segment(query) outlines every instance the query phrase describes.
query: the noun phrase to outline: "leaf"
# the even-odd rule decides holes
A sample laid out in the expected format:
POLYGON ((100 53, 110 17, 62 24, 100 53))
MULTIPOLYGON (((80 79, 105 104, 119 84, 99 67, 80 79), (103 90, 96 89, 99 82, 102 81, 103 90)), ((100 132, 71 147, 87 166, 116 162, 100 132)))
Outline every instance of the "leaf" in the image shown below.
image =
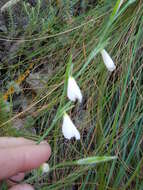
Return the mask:
POLYGON ((77 164, 82 165, 94 164, 104 162, 110 161, 118 158, 115 156, 96 156, 94 157, 89 157, 81 159, 80 158, 77 162, 77 164))

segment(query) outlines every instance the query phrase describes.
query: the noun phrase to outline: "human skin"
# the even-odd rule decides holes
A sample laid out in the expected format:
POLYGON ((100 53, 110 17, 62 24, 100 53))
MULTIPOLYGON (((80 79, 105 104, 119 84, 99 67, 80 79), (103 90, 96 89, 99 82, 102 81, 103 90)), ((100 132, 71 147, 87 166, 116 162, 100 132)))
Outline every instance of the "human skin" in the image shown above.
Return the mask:
POLYGON ((7 180, 10 185, 14 185, 8 190, 33 190, 33 187, 27 184, 17 185, 13 184, 15 183, 10 183, 10 180, 7 179, 11 179, 14 181, 21 181, 24 177, 24 173, 38 167, 49 159, 51 152, 51 151, 50 147, 48 143, 44 141, 42 142, 38 145, 33 141, 22 138, 4 137, 0 137, 0 181, 5 180, 7 180))

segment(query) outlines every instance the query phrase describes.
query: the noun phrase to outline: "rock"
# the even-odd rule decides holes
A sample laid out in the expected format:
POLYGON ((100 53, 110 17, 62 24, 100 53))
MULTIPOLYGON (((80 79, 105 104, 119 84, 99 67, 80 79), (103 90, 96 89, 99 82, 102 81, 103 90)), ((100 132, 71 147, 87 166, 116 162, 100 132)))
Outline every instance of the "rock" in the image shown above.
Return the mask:
POLYGON ((9 9, 10 9, 17 4, 20 0, 10 0, 6 2, 1 8, 1 13, 2 13, 8 10, 9 9))
POLYGON ((32 123, 33 119, 32 121, 32 117, 28 116, 30 117, 27 117, 23 119, 16 118, 13 122, 13 127, 18 130, 20 130, 20 132, 24 131, 22 132, 27 133, 30 134, 28 133, 35 134, 36 134, 36 131, 33 125, 35 123, 32 123))
POLYGON ((33 73, 35 74, 30 74, 28 78, 27 77, 26 81, 30 86, 31 90, 35 91, 37 93, 41 91, 44 87, 44 81, 42 79, 41 75, 38 73, 33 73))
POLYGON ((2 18, 0 18, 0 33, 7 33, 7 29, 2 18))
POLYGON ((24 121, 22 119, 18 119, 18 118, 14 120, 13 123, 13 127, 17 129, 18 130, 19 130, 23 129, 24 125, 24 121))

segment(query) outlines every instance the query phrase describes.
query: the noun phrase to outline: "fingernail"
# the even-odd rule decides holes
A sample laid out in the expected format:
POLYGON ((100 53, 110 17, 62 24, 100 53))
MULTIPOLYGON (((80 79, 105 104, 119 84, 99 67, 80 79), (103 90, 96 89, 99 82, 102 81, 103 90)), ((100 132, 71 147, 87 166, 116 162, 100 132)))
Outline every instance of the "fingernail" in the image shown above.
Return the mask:
POLYGON ((31 185, 25 184, 21 184, 23 185, 18 185, 14 186, 8 190, 34 190, 34 189, 31 185))
POLYGON ((9 178, 9 179, 14 181, 17 182, 18 182, 24 179, 24 173, 18 173, 18 174, 9 178))
POLYGON ((48 142, 44 140, 45 141, 41 141, 40 144, 48 144, 48 142))

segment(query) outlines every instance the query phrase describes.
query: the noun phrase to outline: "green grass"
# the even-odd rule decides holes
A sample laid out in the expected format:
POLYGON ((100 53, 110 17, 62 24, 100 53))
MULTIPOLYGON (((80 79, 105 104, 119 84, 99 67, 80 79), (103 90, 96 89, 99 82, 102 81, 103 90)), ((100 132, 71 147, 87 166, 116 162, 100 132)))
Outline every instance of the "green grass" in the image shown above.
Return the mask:
MULTIPOLYGON (((45 190, 71 189, 75 185, 75 189, 86 190, 109 190, 143 190, 143 174, 142 170, 143 166, 143 103, 143 69, 142 65, 143 57, 143 2, 140 0, 128 0, 124 2, 123 6, 118 10, 119 1, 112 0, 100 2, 86 10, 86 4, 85 2, 84 13, 76 16, 74 7, 77 1, 64 1, 50 1, 45 9, 40 9, 40 2, 35 9, 23 4, 23 14, 29 15, 29 23, 25 30, 21 29, 16 32, 12 15, 10 17, 9 30, 7 34, 0 34, 0 39, 20 43, 18 50, 8 55, 1 64, 1 69, 5 70, 5 74, 1 76, 3 94, 9 82, 16 80, 18 76, 25 72, 31 62, 35 63, 30 73, 40 72, 40 82, 44 86, 33 94, 32 89, 24 90, 26 87, 26 79, 20 87, 21 91, 19 96, 23 95, 30 100, 28 106, 24 109, 22 113, 11 108, 10 114, 5 116, 10 120, 1 118, 0 127, 1 135, 11 135, 11 130, 7 127, 9 123, 14 124, 14 120, 20 116, 26 121, 25 127, 27 130, 14 131, 12 135, 19 136, 23 136, 35 140, 39 143, 42 139, 47 139, 52 149, 52 153, 49 163, 51 170, 48 174, 41 176, 37 171, 33 171, 31 176, 26 180, 38 189, 45 190), (84 100, 81 105, 69 102, 66 96, 66 84, 67 76, 72 62, 73 66, 73 75, 76 79, 84 95, 84 100), (63 111, 67 111, 78 128, 81 134, 81 141, 72 140, 68 141, 64 139, 61 131, 63 111), (117 67, 113 73, 109 73, 105 67, 100 54, 100 50, 104 47, 107 50, 113 59, 117 67), (116 156, 117 159, 101 163, 88 163, 84 165, 75 164, 75 161, 86 158, 100 156, 116 156), (36 135, 29 131, 34 126, 36 129, 36 135), (23 31, 22 37, 17 37, 16 33, 23 31), (27 110, 30 114, 30 118, 27 117, 27 110), (9 33, 14 34, 9 37, 9 33)), ((15 95, 11 95, 10 100, 11 104, 15 105, 15 95)))

